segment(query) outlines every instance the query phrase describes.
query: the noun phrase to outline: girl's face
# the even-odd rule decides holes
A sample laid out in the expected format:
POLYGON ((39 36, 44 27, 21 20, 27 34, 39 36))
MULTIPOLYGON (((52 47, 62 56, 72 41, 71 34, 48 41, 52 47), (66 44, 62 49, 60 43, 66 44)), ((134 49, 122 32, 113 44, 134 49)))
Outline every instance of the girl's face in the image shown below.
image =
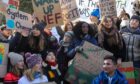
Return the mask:
POLYGON ((109 29, 112 27, 112 22, 111 18, 106 18, 106 19, 103 23, 104 26, 109 29))
POLYGON ((88 34, 89 28, 88 29, 88 24, 87 23, 83 23, 82 26, 82 31, 84 34, 88 34))
POLYGON ((56 60, 55 56, 53 52, 49 52, 46 58, 46 61, 51 62, 55 62, 56 60))
POLYGON ((39 36, 41 34, 40 30, 39 30, 35 28, 35 29, 32 30, 33 34, 33 36, 39 36))
POLYGON ((26 37, 29 36, 30 30, 25 28, 24 30, 23 28, 21 34, 26 37))
POLYGON ((40 60, 40 63, 36 64, 33 68, 34 71, 37 72, 41 72, 42 68, 42 64, 40 60))
POLYGON ((72 31, 72 27, 71 23, 68 23, 67 26, 67 31, 72 31))
POLYGON ((20 69, 23 69, 24 67, 24 61, 22 60, 20 60, 17 64, 16 66, 20 69))

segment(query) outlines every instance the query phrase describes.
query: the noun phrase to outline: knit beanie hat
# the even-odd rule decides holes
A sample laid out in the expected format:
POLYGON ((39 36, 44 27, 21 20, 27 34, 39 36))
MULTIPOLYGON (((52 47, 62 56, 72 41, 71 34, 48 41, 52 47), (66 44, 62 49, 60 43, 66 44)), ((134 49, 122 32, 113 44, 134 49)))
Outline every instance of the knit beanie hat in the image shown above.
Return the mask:
POLYGON ((133 15, 131 18, 131 20, 134 19, 138 20, 140 23, 140 17, 136 15, 133 15))
POLYGON ((69 31, 65 33, 64 36, 70 36, 68 37, 73 38, 74 37, 74 33, 71 31, 69 31))
POLYGON ((91 12, 91 16, 94 16, 98 18, 99 19, 100 19, 100 15, 99 8, 96 9, 95 9, 91 12))
POLYGON ((19 54, 14 52, 10 52, 8 55, 8 56, 10 59, 10 61, 13 66, 17 64, 18 62, 22 60, 23 61, 24 60, 23 56, 19 54))
POLYGON ((25 54, 26 60, 26 62, 29 68, 33 68, 36 64, 39 64, 42 60, 41 55, 39 54, 35 54, 27 53, 25 54))

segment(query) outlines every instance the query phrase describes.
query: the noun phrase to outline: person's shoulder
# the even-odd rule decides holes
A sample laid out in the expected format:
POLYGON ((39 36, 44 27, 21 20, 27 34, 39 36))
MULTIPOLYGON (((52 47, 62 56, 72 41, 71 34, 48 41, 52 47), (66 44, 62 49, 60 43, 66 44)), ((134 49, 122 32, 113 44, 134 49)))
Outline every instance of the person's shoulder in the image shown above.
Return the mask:
POLYGON ((126 79, 126 76, 121 72, 117 69, 116 70, 117 74, 120 79, 126 79))
POLYGON ((126 26, 120 29, 121 34, 122 33, 127 32, 129 32, 128 26, 126 26))
POLYGON ((47 76, 43 75, 42 77, 44 82, 48 82, 48 80, 47 76))
POLYGON ((4 78, 5 82, 7 80, 18 80, 20 78, 18 77, 12 73, 9 72, 9 74, 8 72, 4 78))
POLYGON ((18 81, 18 84, 29 84, 29 81, 28 81, 26 76, 22 76, 18 81))

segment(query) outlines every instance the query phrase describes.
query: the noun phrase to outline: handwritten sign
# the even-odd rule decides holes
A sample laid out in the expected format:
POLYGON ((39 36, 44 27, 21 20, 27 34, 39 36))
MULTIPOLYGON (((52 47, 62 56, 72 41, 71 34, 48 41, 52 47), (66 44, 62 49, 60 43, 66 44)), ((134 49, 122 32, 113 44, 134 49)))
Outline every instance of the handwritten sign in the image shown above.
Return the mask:
POLYGON ((51 27, 61 25, 63 24, 63 20, 62 16, 61 9, 60 5, 59 0, 32 0, 33 7, 36 17, 39 17, 37 18, 41 21, 45 21, 47 23, 47 27, 51 27))
POLYGON ((113 54, 105 50, 90 43, 85 41, 84 45, 83 46, 83 52, 81 53, 77 53, 75 57, 74 58, 74 62, 73 60, 72 67, 74 68, 71 68, 67 71, 71 74, 68 76, 68 80, 71 81, 76 81, 77 79, 83 81, 85 82, 83 83, 79 83, 79 82, 76 84, 90 84, 90 83, 93 78, 93 77, 98 75, 101 71, 101 68, 103 64, 103 60, 104 56, 108 55, 112 55, 113 54), (83 76, 85 78, 82 78, 83 76), (81 78, 79 78, 80 76, 81 78), (92 79, 90 80, 88 79, 92 79))
POLYGON ((91 22, 89 17, 91 13, 93 10, 94 9, 96 9, 98 4, 98 0, 76 0, 77 5, 80 16, 80 20, 88 22, 91 22))
POLYGON ((19 2, 21 1, 17 0, 9 0, 8 4, 9 4, 11 9, 12 8, 18 9, 19 7, 19 2))
POLYGON ((27 28, 31 29, 32 27, 32 16, 30 14, 20 11, 13 9, 7 9, 6 22, 7 28, 11 29, 20 28, 27 28))
POLYGON ((101 17, 104 16, 117 16, 116 3, 116 1, 114 0, 99 0, 100 11, 101 13, 101 17))
POLYGON ((69 21, 71 21, 75 20, 75 19, 80 17, 79 14, 79 12, 76 4, 76 0, 60 0, 61 10, 62 8, 62 14, 64 22, 65 23, 69 21))
POLYGON ((0 43, 0 78, 4 77, 7 71, 7 55, 6 57, 7 53, 8 55, 9 45, 5 43, 0 43))
POLYGON ((131 15, 132 15, 133 9, 133 5, 131 4, 135 1, 133 0, 116 0, 116 1, 117 15, 119 16, 122 8, 124 8, 126 12, 130 14, 131 15))

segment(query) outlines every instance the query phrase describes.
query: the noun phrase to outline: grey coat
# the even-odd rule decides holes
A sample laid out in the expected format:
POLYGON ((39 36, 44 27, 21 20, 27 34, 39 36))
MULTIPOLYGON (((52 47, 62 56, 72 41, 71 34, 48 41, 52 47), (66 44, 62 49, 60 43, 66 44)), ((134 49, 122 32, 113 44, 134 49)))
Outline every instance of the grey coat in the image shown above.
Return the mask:
POLYGON ((132 28, 128 27, 125 28, 120 31, 121 32, 126 45, 126 60, 129 61, 140 61, 140 28, 138 28, 134 30, 132 28))

